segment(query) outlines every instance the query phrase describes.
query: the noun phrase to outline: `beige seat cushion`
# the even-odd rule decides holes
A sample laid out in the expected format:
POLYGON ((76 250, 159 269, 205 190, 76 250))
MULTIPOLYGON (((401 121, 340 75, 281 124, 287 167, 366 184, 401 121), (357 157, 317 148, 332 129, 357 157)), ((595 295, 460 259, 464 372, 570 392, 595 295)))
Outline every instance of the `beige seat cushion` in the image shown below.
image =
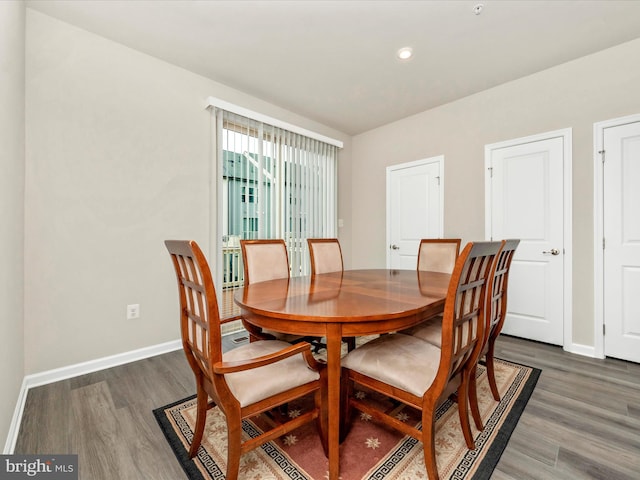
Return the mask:
POLYGON ((440 361, 440 348, 413 336, 401 334, 391 334, 382 336, 359 347, 347 354, 342 360, 342 366, 401 389, 420 397, 431 385, 436 375, 440 361))
MULTIPOLYGON (((226 374, 225 378, 230 389, 242 407, 252 404, 276 394, 319 379, 319 373, 309 368, 303 356, 299 354, 269 365, 246 371, 226 374)), ((230 362, 255 358, 277 352, 290 346, 288 343, 276 340, 267 340, 254 342, 238 347, 223 354, 223 361, 230 362)))
POLYGON ((402 331, 401 333, 413 336, 428 342, 440 348, 442 344, 442 316, 438 316, 426 322, 402 331))

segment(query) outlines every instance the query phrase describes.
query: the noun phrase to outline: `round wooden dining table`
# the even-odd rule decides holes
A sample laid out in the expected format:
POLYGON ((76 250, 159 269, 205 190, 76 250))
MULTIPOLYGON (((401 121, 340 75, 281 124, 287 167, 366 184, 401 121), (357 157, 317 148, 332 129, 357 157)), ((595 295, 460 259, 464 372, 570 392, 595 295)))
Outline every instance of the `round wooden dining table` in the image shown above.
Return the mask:
POLYGON ((443 312, 450 275, 437 272, 406 270, 372 269, 368 270, 349 270, 312 276, 273 280, 251 284, 237 291, 234 299, 241 309, 243 318, 254 326, 285 333, 308 336, 325 337, 327 346, 327 399, 329 480, 339 480, 340 412, 340 369, 341 345, 343 337, 351 337, 394 332, 413 326, 443 312))

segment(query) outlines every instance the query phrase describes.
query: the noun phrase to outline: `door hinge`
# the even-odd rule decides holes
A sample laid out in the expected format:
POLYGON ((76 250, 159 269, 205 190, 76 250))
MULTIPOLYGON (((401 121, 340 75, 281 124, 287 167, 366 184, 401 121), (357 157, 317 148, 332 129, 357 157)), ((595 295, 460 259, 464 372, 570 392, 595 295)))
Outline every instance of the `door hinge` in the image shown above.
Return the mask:
POLYGON ((601 155, 601 160, 603 164, 605 161, 605 150, 601 150, 597 152, 601 155))
POLYGON ((493 175, 493 167, 488 167, 489 172, 490 176, 491 179, 493 175))
POLYGON ((437 179, 437 185, 440 186, 440 176, 436 176, 435 178, 437 179))
POLYGON ((603 324, 603 335, 605 335, 606 331, 606 326, 607 325, 603 324))
POLYGON ((605 247, 605 239, 603 236, 602 243, 602 248, 604 251, 605 247))

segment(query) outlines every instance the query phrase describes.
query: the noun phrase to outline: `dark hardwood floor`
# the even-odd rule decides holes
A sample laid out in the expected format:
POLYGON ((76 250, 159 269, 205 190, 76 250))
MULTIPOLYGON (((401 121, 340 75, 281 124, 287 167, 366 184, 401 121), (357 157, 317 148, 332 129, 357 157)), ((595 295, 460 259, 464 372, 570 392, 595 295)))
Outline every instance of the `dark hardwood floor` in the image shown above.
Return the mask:
MULTIPOLYGON (((498 340, 496 356, 542 369, 540 379, 526 408, 492 477, 497 480, 552 479, 578 480, 583 479, 640 479, 640 365, 612 359, 598 360, 566 353, 561 348, 504 336, 498 340)), ((194 393, 193 377, 181 350, 125 365, 35 388, 29 391, 15 453, 33 453, 52 454, 78 453, 81 480, 179 480, 185 476, 155 421, 151 410, 194 393)), ((230 336, 225 338, 227 349, 235 345, 230 336)))

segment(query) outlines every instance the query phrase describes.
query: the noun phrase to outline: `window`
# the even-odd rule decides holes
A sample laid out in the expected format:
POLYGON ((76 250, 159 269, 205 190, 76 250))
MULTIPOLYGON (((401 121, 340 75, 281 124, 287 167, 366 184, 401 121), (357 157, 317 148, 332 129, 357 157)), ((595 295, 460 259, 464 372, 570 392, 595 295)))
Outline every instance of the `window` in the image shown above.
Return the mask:
POLYGON ((247 187, 243 186, 242 188, 242 192, 241 199, 242 203, 255 203, 255 188, 253 187, 247 187))
MULTIPOLYGON (((310 237, 337 237, 337 154, 339 146, 276 126, 216 107, 215 113, 218 172, 222 172, 218 199, 220 203, 218 227, 220 238, 224 238, 221 250, 226 254, 233 254, 234 245, 239 245, 239 240, 249 238, 283 238, 287 243, 292 276, 309 274, 310 269, 306 239, 310 237)), ((238 278, 237 272, 225 272, 223 278, 238 278)), ((222 259, 221 264, 225 266, 238 264, 222 259)))

